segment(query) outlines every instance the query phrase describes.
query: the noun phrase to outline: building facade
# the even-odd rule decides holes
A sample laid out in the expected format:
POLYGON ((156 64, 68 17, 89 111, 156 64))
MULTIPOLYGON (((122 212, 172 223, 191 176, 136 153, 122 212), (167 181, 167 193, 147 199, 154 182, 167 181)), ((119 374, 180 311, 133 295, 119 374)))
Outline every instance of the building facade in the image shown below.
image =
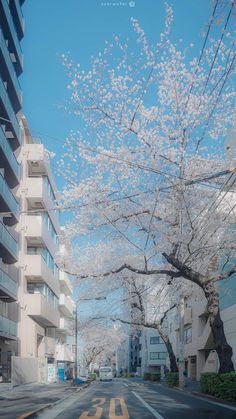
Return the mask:
POLYGON ((20 169, 17 159, 22 140, 19 121, 21 116, 22 100, 22 93, 18 79, 23 69, 23 59, 20 42, 24 34, 24 22, 21 7, 24 0, 1 0, 0 5, 0 380, 8 380, 11 375, 11 356, 18 352, 17 335, 17 326, 19 318, 19 307, 17 299, 19 275, 18 258, 18 245, 19 238, 16 229, 19 218, 19 204, 16 193, 20 180, 20 169))
POLYGON ((141 357, 141 374, 148 372, 159 372, 163 374, 166 366, 167 354, 166 347, 162 339, 159 334, 156 330, 152 329, 143 328, 141 338, 140 359, 141 357))
POLYGON ((58 213, 52 209, 56 204, 57 190, 51 170, 47 152, 42 144, 36 144, 30 134, 26 120, 22 116, 22 144, 18 160, 21 166, 21 180, 18 192, 21 208, 21 213, 18 225, 19 243, 19 269, 20 273, 18 295, 19 315, 18 330, 18 348, 17 355, 23 359, 30 358, 34 359, 45 358, 48 364, 55 364, 56 336, 56 329, 60 324, 59 301, 60 294, 59 275, 59 269, 55 261, 59 248, 59 235, 60 229, 58 213))
MULTIPOLYGON (((62 380, 68 378, 72 378, 73 374, 75 357, 74 348, 75 350, 75 318, 74 314, 75 306, 72 296, 73 291, 71 278, 66 272, 60 269, 59 276, 60 293, 59 298, 59 311, 60 315, 59 326, 56 330, 56 358, 59 374, 59 378, 62 380)), ((70 242, 66 239, 63 226, 61 228, 61 232, 60 255, 61 259, 66 262, 71 252, 70 242)))

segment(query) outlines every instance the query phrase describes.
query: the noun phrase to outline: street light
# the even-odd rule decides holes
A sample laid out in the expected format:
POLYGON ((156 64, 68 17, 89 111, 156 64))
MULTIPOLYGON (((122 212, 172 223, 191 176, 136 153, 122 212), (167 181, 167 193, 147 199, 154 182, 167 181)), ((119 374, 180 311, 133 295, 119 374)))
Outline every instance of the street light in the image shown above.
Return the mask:
POLYGON ((94 301, 94 300, 98 301, 102 300, 106 300, 106 297, 104 297, 100 296, 102 297, 86 298, 82 299, 78 299, 76 302, 76 306, 75 311, 76 309, 75 316, 75 379, 79 378, 78 377, 78 344, 77 340, 78 332, 78 303, 82 301, 94 301))

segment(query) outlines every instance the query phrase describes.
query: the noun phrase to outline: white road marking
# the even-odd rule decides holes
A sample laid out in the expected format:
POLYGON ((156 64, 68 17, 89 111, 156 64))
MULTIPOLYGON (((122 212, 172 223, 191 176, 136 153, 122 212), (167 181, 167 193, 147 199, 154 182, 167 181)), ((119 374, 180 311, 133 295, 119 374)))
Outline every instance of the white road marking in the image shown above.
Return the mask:
POLYGON ((124 386, 128 387, 128 384, 124 383, 124 386))
POLYGON ((141 402, 154 416, 155 418, 160 419, 164 419, 164 417, 162 416, 155 410, 136 393, 137 392, 132 391, 132 392, 141 402))

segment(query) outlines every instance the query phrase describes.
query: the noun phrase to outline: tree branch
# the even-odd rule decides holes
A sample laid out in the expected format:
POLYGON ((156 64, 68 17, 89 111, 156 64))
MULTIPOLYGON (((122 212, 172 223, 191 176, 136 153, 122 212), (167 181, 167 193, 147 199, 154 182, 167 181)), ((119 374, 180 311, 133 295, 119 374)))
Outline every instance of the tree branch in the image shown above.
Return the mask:
POLYGON ((79 279, 92 278, 105 277, 109 276, 113 274, 117 274, 126 269, 140 275, 151 275, 160 274, 167 275, 174 278, 175 277, 177 278, 183 276, 181 272, 178 272, 166 269, 159 269, 147 270, 136 268, 128 264, 124 264, 119 267, 119 268, 112 270, 109 271, 105 273, 99 274, 94 274, 80 275, 67 269, 63 269, 65 273, 66 273, 70 275, 75 276, 79 279))
POLYGON ((178 274, 188 280, 195 283, 203 289, 203 283, 201 275, 197 272, 187 266, 178 259, 171 255, 167 255, 164 251, 162 254, 167 261, 174 267, 179 271, 178 274))

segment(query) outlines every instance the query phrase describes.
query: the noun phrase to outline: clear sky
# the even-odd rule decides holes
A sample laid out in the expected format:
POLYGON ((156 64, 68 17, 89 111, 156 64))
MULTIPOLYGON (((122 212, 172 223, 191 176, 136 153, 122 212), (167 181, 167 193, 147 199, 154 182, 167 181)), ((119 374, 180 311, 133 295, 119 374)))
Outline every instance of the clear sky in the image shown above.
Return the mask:
MULTIPOLYGON (((129 1, 112 0, 108 1, 96 0, 26 0, 23 7, 23 11, 25 18, 25 35, 22 45, 24 56, 24 72, 21 78, 21 82, 23 93, 23 111, 27 118, 33 136, 40 137, 47 148, 57 153, 58 159, 63 141, 71 128, 78 128, 76 119, 68 115, 62 108, 68 96, 67 81, 60 59, 60 55, 69 52, 74 61, 87 68, 90 62, 91 55, 95 55, 103 49, 105 40, 110 40, 113 34, 121 34, 122 36, 132 38, 133 34, 130 22, 131 17, 137 18, 151 41, 158 41, 159 33, 163 30, 165 17, 164 0, 141 0, 129 1)), ((173 6, 174 16, 172 38, 177 41, 182 38, 183 48, 192 41, 197 56, 202 43, 201 32, 205 29, 211 12, 212 0, 173 0, 169 3, 173 6)), ((59 188, 62 182, 57 178, 59 188)), ((56 166, 57 156, 52 165, 56 166)))

